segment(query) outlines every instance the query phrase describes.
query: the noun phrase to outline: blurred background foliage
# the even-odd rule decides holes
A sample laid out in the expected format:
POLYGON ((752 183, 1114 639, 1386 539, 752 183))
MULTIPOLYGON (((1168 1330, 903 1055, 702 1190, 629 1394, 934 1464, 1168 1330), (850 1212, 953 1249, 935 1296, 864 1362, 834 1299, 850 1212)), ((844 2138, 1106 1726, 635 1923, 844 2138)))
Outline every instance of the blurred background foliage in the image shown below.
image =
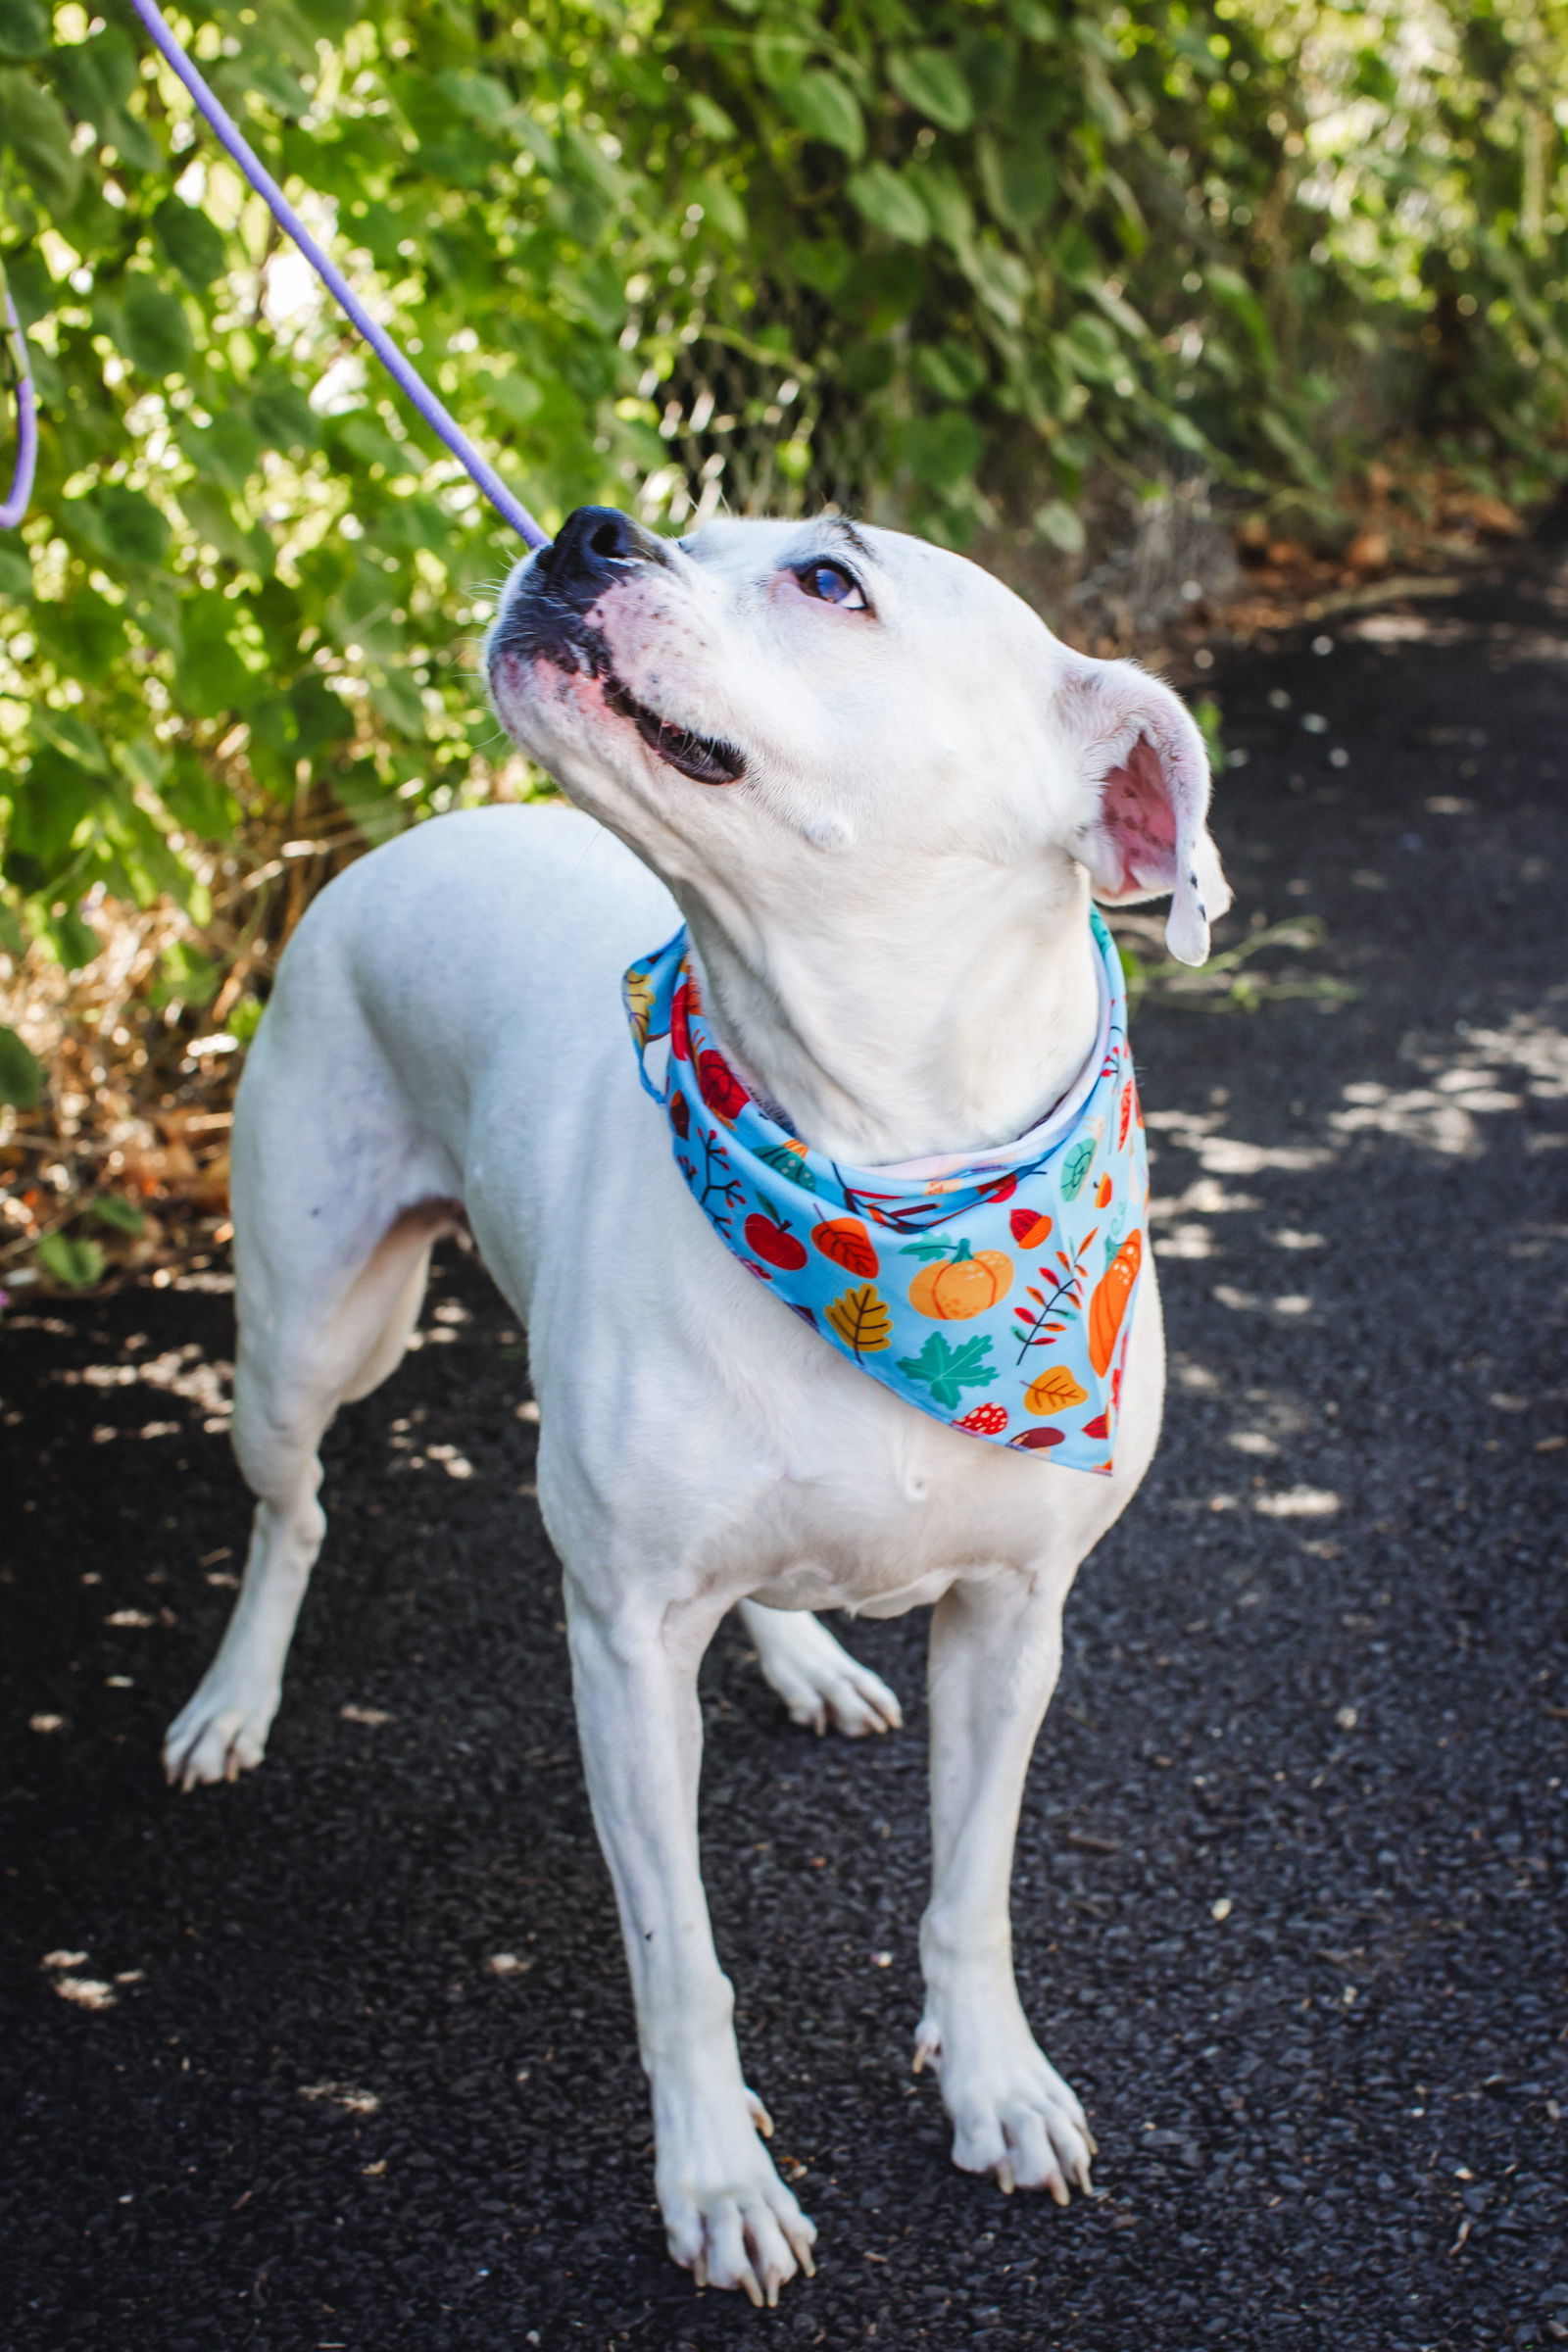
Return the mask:
MULTIPOLYGON (((677 529, 714 513, 839 506, 984 551, 1026 538, 1072 560, 1097 479, 1135 495, 1201 474, 1244 516, 1290 511, 1326 537, 1350 528, 1343 491, 1395 430, 1477 482, 1528 498, 1564 471, 1567 8, 1560 0, 537 0, 527 14, 448 0, 267 0, 172 20, 258 148, 463 420, 549 524, 579 501, 617 502, 677 529)), ((519 788, 476 687, 471 647, 516 547, 357 345, 117 1, 0 0, 0 254, 27 333, 45 421, 33 515, 0 552, 0 951, 76 971, 107 955, 106 905, 148 916, 104 1007, 103 1053, 131 999, 184 1050, 199 1030, 248 1035, 272 942, 333 860, 432 808, 519 788)), ((14 1039, 0 1049, 0 1095, 22 1102, 42 1082, 14 1039)))

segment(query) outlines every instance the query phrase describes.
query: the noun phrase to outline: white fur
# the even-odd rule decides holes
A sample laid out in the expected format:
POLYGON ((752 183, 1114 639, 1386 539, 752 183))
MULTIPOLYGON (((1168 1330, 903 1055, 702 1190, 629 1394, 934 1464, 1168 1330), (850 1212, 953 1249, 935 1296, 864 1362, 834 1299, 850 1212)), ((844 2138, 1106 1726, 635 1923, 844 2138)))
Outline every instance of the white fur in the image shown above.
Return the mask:
POLYGON ((804 1611, 833 1607, 883 1615, 930 1604, 934 1887, 920 1936, 927 1992, 915 2059, 938 2066, 959 2166, 1056 2196, 1087 2182, 1093 2143, 1080 2105, 1035 2044, 1012 1981, 1007 1892, 1021 1785, 1059 1665, 1061 1609, 1079 1563, 1136 1492, 1156 1442, 1164 1381, 1159 1297, 1147 1264, 1131 1339, 1115 1475, 1082 1476, 952 1431, 889 1394, 805 1329, 722 1246, 684 1188, 662 1112, 640 1090, 618 995, 622 969, 689 921, 715 1025, 736 1061, 815 1146, 861 1164, 994 1144, 1023 1131, 1071 1082, 1095 1034, 1087 856, 1112 896, 1140 895, 1152 882, 1095 833, 1103 773, 1138 736, 1187 762, 1170 795, 1183 852, 1201 859, 1209 913, 1223 903, 1186 713, 1156 681, 1069 653, 1017 599, 962 560, 883 531, 846 541, 838 524, 721 524, 658 562, 620 564, 591 612, 625 687, 670 721, 744 750, 745 780, 705 786, 659 760, 591 676, 507 651, 506 607, 490 652, 492 693, 513 736, 559 776, 578 809, 493 808, 425 824, 348 870, 305 916, 247 1064, 235 1120, 233 1177, 239 1325, 235 1447, 259 1505, 243 1590, 217 1660, 168 1738, 169 1775, 187 1788, 261 1761, 295 1615, 322 1534, 317 1445, 341 1400, 365 1394, 397 1363, 419 1302, 430 1241, 461 1201, 488 1268, 526 1326, 540 1409, 539 1502, 564 1570, 576 1702, 594 1813, 617 1893, 657 2127, 659 2193, 672 2254, 704 2280, 769 2300, 809 2257, 814 2232, 765 2154, 710 1930, 697 1850, 698 1662, 726 1611, 742 1608, 765 1672, 796 1721, 859 1733, 898 1725, 898 1701, 804 1611), (853 612, 805 594, 797 568, 817 554, 856 566, 871 608, 853 612))

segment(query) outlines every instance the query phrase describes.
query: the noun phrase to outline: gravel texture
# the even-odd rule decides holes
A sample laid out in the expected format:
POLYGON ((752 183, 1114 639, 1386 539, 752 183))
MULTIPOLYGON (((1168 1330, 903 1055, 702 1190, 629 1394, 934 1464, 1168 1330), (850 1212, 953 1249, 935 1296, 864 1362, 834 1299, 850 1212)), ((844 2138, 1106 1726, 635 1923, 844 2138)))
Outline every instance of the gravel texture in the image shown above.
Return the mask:
POLYGON ((919 1618, 852 1634, 906 1702, 906 1733, 858 1747, 792 1731, 733 1637, 707 1670, 706 1870, 748 2070, 777 2118, 783 2166, 821 2228, 820 2274, 769 2316, 693 2285, 663 2258, 623 1966, 575 1750, 556 1570, 538 1527, 519 1337, 472 1260, 442 1261, 417 1353, 327 1444, 328 1534, 267 1765, 237 1787, 173 1797, 158 1777, 158 1740, 217 1642, 246 1519, 219 1410, 231 1304, 212 1273, 80 1302, 19 1298, 0 1338, 6 2029, 0 2338, 17 2352, 159 2352, 801 2345, 1169 2352, 1506 2347, 1568 2340, 1566 1512, 1568 593, 1541 555, 1452 600, 1314 632, 1215 672, 1233 753, 1217 824, 1244 916, 1323 918, 1322 941, 1259 957, 1263 972, 1351 988, 1221 1012, 1152 996, 1134 1029, 1152 1128, 1174 1381, 1165 1444, 1141 1500, 1085 1571, 1069 1613, 1069 1660, 1028 1788, 1014 1897, 1020 1977, 1045 2045, 1085 2098, 1102 2144, 1097 2195, 1064 2213, 952 2172, 937 2088, 908 2075, 926 1843, 919 1618))

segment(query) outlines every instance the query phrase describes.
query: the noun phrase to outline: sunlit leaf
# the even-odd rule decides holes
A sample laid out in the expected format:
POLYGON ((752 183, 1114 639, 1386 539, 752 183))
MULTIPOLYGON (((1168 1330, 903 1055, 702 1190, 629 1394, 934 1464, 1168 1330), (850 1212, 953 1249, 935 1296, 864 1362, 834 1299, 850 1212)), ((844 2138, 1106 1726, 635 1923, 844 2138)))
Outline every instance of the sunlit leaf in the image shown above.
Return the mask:
POLYGON ((32 1108, 41 1098, 45 1075, 42 1065, 13 1029, 0 1025, 0 1102, 23 1110, 32 1108))

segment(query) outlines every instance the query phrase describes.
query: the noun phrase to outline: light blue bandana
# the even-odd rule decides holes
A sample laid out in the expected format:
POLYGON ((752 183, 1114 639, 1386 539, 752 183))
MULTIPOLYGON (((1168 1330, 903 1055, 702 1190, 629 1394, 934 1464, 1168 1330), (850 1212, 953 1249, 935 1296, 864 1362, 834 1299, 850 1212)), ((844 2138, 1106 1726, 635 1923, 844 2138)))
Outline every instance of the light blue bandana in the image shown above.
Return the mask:
POLYGON ((1016 1142, 973 1158, 957 1155, 866 1169, 843 1166, 802 1143, 755 1099, 727 1062, 706 1023, 684 928, 657 955, 627 971, 622 988, 646 1090, 666 1108, 676 1162, 700 1206, 728 1248, 827 1342, 906 1401, 957 1429, 1074 1469, 1109 1473, 1131 1313, 1147 1245, 1148 1156, 1127 1037, 1125 986, 1112 939, 1097 912, 1091 918, 1102 973, 1101 1034, 1082 1079, 1051 1116, 1016 1142), (670 1055, 662 1087, 646 1071, 650 1044, 667 1036, 670 1055))

